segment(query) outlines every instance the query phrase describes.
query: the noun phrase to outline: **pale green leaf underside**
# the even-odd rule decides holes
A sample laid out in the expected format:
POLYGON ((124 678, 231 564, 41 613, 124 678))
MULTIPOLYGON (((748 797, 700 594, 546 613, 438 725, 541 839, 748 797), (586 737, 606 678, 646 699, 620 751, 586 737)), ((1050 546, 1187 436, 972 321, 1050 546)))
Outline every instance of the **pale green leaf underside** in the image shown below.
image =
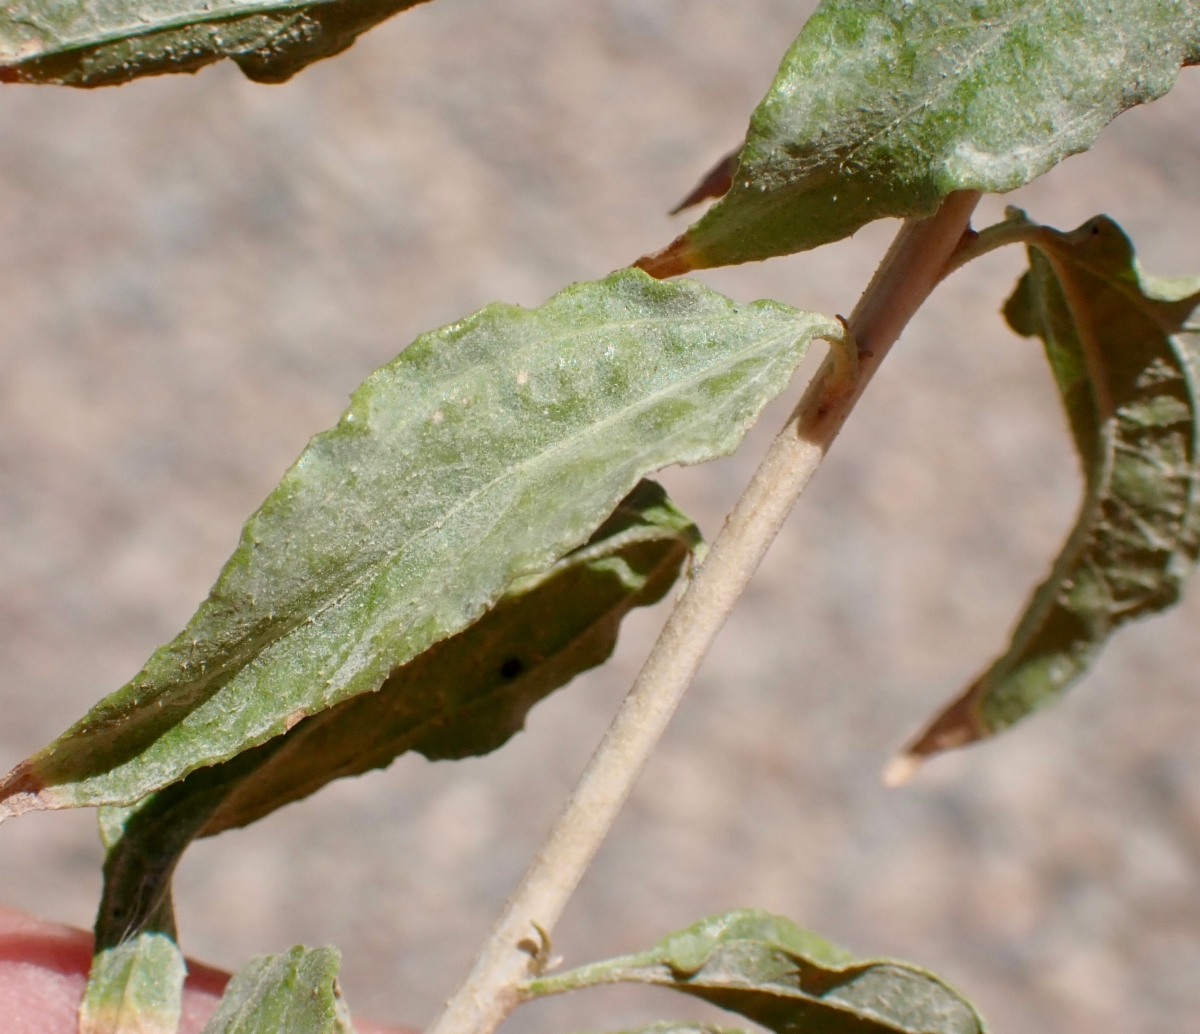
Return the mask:
POLYGON ((146 930, 101 951, 94 958, 79 1016, 79 1034, 176 1034, 182 1011, 182 994, 186 971, 184 958, 173 937, 167 933, 146 930))
POLYGON ((243 530, 241 543, 187 628, 123 688, 104 700, 63 736, 0 780, 0 816, 37 808, 131 803, 203 766, 218 763, 286 731, 307 716, 380 686, 395 669, 474 622, 517 580, 539 574, 589 537, 644 474, 670 464, 699 462, 732 452, 765 403, 783 389, 814 336, 841 336, 836 321, 767 301, 740 305, 693 282, 661 284, 636 270, 563 290, 538 310, 496 305, 420 339, 362 384, 336 428, 318 436, 243 530))
POLYGON ((311 949, 297 946, 280 955, 256 957, 232 978, 218 1007, 201 1034, 353 1034, 349 1013, 338 991, 336 978, 340 965, 340 952, 330 947, 311 949))
POLYGON ((88 87, 118 84, 141 76, 175 72, 192 72, 221 58, 232 58, 249 78, 263 82, 282 82, 311 62, 344 51, 362 31, 424 0, 192 0, 79 0, 67 3, 49 3, 44 0, 15 0, 0 10, 0 82, 27 82, 88 87))
POLYGON ((909 750, 915 758, 992 735, 1054 700, 1093 664, 1106 640, 1123 624, 1175 605, 1200 553, 1200 355, 1179 332, 1200 307, 1200 277, 1167 280, 1143 274, 1127 237, 1113 221, 1101 216, 1068 234, 1030 225, 1021 213, 1010 210, 1010 221, 992 231, 1027 235, 1030 266, 1004 310, 1009 323, 1019 334, 1042 338, 1086 476, 1085 498, 1075 526, 1046 581, 1037 589, 1014 633, 1009 650, 939 716, 909 750))
POLYGON ((1172 87, 1181 65, 1200 61, 1200 1, 1186 0, 824 0, 788 52, 770 90, 754 114, 729 192, 665 252, 643 262, 656 276, 755 260, 805 250, 849 235, 871 220, 932 214, 943 197, 956 190, 1009 191, 1032 180, 1069 155, 1088 149, 1102 128, 1120 112, 1163 95, 1172 87))
POLYGON ((862 961, 785 919, 761 911, 743 910, 709 918, 666 938, 646 952, 617 958, 528 982, 522 992, 530 998, 613 982, 646 983, 669 987, 738 1013, 780 1034, 982 1034, 985 1025, 971 1005, 944 982, 917 967, 890 961, 862 961))
POLYGON ((633 607, 651 604, 665 595, 699 537, 696 528, 671 504, 658 484, 643 481, 586 544, 540 575, 513 588, 473 626, 433 647, 394 673, 376 693, 364 694, 306 719, 285 734, 219 765, 201 769, 130 808, 99 808, 106 857, 104 889, 95 929, 97 946, 118 946, 133 932, 171 927, 170 885, 175 867, 192 839, 246 824, 339 778, 383 766, 408 749, 434 757, 461 757, 493 750, 522 726, 528 708, 581 671, 604 661, 614 647, 621 618, 633 607))

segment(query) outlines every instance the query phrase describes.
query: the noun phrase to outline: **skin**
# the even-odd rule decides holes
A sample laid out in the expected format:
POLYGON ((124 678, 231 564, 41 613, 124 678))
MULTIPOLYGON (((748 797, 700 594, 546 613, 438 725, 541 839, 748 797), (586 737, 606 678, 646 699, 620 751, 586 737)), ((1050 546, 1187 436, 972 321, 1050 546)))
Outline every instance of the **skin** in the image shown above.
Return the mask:
MULTIPOLYGON (((92 934, 72 927, 45 921, 0 905, 0 1024, 6 1034, 76 1034, 76 1013, 83 991, 92 955, 92 934)), ((230 974, 189 960, 189 972, 184 994, 184 1008, 179 1034, 199 1034, 215 1008, 230 974)), ((357 1034, 413 1034, 401 1028, 390 1027, 356 1019, 357 1034)))

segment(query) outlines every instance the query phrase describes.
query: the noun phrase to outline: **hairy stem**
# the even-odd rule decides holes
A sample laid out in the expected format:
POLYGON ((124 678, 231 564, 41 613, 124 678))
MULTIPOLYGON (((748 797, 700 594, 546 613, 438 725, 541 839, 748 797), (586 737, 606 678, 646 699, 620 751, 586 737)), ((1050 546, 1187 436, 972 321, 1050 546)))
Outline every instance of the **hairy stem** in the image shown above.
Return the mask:
POLYGON ((835 346, 770 449, 667 622, 643 668, 568 801, 483 946, 469 975, 429 1029, 429 1034, 491 1034, 521 999, 520 984, 543 964, 548 935, 601 844, 716 635, 885 354, 940 279, 942 271, 966 231, 979 194, 960 191, 947 197, 933 218, 905 222, 847 323, 853 341, 858 342, 857 363, 847 362, 842 348, 835 346))

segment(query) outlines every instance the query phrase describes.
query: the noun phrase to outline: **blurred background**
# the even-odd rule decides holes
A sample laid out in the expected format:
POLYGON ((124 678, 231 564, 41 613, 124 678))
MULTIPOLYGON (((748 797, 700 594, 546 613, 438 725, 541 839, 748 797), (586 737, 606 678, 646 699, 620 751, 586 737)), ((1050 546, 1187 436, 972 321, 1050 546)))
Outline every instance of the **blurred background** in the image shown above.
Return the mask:
MULTIPOLYGON (((402 15, 281 87, 252 85, 230 64, 91 93, 9 85, 0 92, 0 747, 5 769, 53 737, 182 627, 235 544, 239 528, 314 433, 334 423, 356 383, 418 335, 498 299, 534 306, 570 281, 596 278, 669 241, 687 222, 663 215, 744 132, 747 118, 812 6, 805 0, 440 0, 402 15)), ((997 314, 1024 261, 1015 248, 957 273, 910 326, 744 597, 555 937, 569 964, 635 949, 708 913, 746 905, 782 912, 865 955, 902 956, 942 973, 978 1002, 997 1034, 1180 1032, 1200 1009, 1200 586, 1171 614, 1120 633, 1097 669, 1061 705, 987 745, 935 762, 904 790, 882 790, 877 773, 910 733, 1004 647, 1012 623, 1073 522, 1081 482, 1039 345, 1012 336, 997 314)), ((256 825, 194 846, 180 868, 176 892, 183 945, 193 955, 230 968, 297 942, 339 945, 348 1000, 361 1014, 423 1026, 456 983, 628 686, 665 615, 663 606, 628 619, 617 657, 532 711, 527 730, 491 757, 454 764, 404 757, 387 771, 339 784, 256 825)), ((1169 98, 1121 117, 1096 147, 1004 201, 986 198, 976 224, 998 219, 1007 200, 1064 229, 1104 211, 1126 226, 1151 272, 1180 275, 1200 269, 1200 72, 1188 69, 1169 98)), ((0 902, 89 927, 98 896, 101 854, 91 813, 31 815, 0 828, 0 902)), ((849 311, 895 228, 879 223, 819 252, 701 275, 737 299, 769 297, 829 313, 849 311)), ((662 991, 600 990, 526 1007, 505 1028, 523 1034, 609 1029, 705 1012, 662 991)), ((735 458, 663 475, 674 496, 713 536, 790 403, 772 407, 735 458)))

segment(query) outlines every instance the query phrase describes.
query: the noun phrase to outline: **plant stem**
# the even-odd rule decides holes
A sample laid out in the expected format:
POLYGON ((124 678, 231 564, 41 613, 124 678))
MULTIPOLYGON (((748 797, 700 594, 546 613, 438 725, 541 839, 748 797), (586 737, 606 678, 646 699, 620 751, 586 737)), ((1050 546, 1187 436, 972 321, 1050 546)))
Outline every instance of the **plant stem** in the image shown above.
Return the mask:
POLYGON ((1056 232, 1030 222, 1020 210, 1009 208, 1005 220, 977 232, 972 231, 965 235, 942 271, 941 278, 945 278, 958 269, 979 257, 999 248, 1016 243, 1034 243, 1048 239, 1052 241, 1056 232))
POLYGON ((666 624, 644 666, 564 808, 484 944, 466 980, 448 1002, 427 1034, 491 1034, 521 1000, 520 984, 544 962, 548 936, 599 847, 723 623, 865 387, 906 324, 933 289, 966 230, 979 194, 959 191, 947 197, 933 218, 905 222, 847 323, 858 350, 857 377, 834 347, 775 441, 666 624))

